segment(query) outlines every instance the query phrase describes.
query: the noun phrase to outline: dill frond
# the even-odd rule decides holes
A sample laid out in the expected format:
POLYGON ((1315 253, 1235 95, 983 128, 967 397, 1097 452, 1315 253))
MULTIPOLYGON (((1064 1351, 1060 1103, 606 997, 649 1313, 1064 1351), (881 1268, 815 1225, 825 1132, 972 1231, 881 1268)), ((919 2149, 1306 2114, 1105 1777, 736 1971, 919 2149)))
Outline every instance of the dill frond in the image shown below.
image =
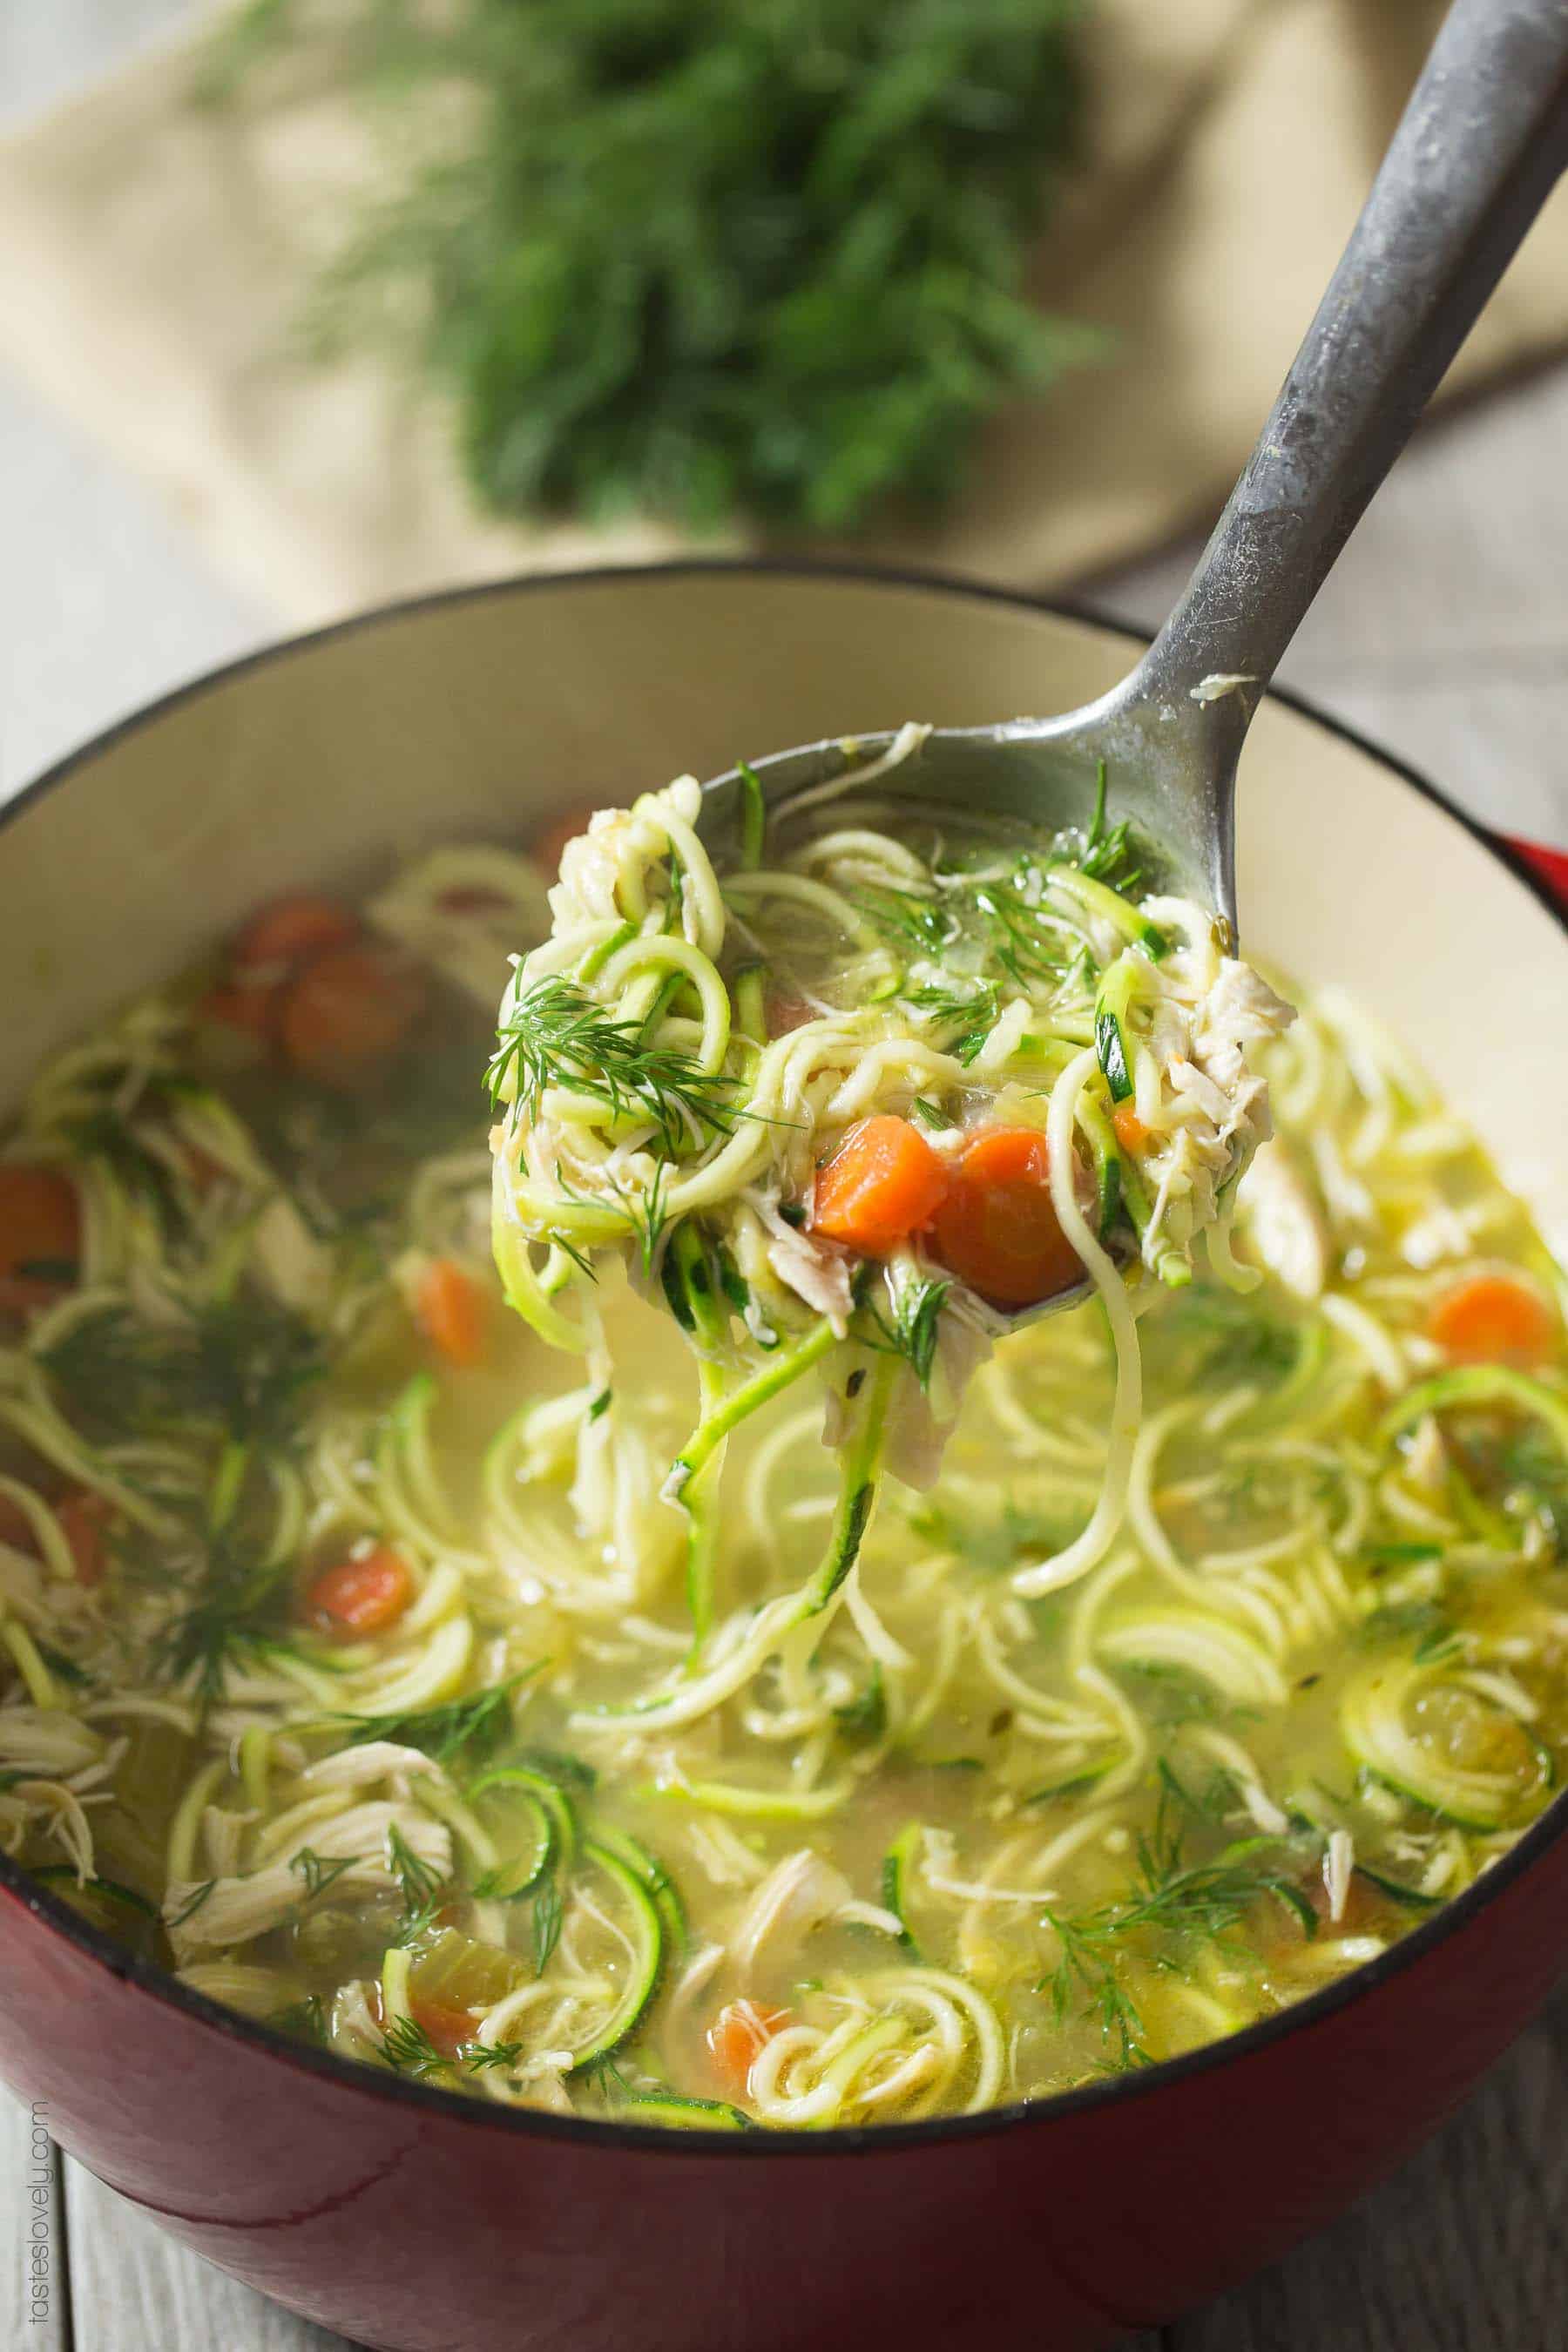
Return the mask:
POLYGON ((517 1108, 536 1118, 543 1094, 550 1088, 564 1088, 603 1101, 614 1118, 652 1126, 669 1158, 702 1139, 708 1130, 730 1133, 736 1117, 737 1081, 722 1073, 708 1073, 689 1054, 645 1043, 639 1024, 615 1020, 574 981, 553 973, 537 982, 518 1000, 498 1034, 498 1045, 487 1073, 493 1103, 500 1104, 510 1085, 517 1108))
POLYGON ((470 1696, 418 1710, 376 1714, 340 1714, 330 1720, 345 1730, 348 1745, 384 1741, 417 1748, 439 1763, 449 1763, 460 1756, 469 1763, 481 1759, 510 1727, 510 1695, 542 1670, 542 1661, 504 1681, 470 1696))
POLYGON ((790 0, 737 8, 723 0, 456 0, 435 11, 415 0, 353 0, 327 9, 298 0, 248 0, 210 53, 205 94, 228 100, 271 51, 314 47, 383 137, 384 174, 375 197, 349 217, 304 321, 323 354, 389 341, 455 401, 458 447, 479 498, 500 511, 557 509, 602 518, 638 508, 707 530, 737 509, 808 530, 848 530, 896 497, 937 506, 957 493, 984 421, 1009 399, 1042 396, 1062 373, 1100 352, 1098 334, 1040 311, 1028 295, 1028 266, 1078 143, 1081 0, 790 0))

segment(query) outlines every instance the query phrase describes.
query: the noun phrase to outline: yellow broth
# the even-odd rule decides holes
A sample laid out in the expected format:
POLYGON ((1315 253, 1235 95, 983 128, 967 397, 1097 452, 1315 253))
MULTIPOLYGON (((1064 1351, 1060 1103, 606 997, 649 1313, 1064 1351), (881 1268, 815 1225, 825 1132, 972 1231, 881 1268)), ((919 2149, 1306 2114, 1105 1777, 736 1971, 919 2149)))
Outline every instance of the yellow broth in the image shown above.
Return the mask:
MULTIPOLYGON (((888 1484, 840 1603, 792 1632, 729 1699, 684 1723, 646 1699, 683 1687, 682 1520, 658 1490, 695 1411, 689 1361, 662 1309, 618 1280, 603 1286, 613 1394, 508 1316, 489 1267, 481 1000, 432 973, 419 1020, 352 1093, 318 1084, 213 1014, 205 972, 137 1007, 40 1078, 7 1157, 65 1171, 84 1202, 81 1256, 8 1325, 4 1349, 0 1834, 67 1899, 211 1995, 360 2059, 501 2101, 689 2126, 885 2121, 1038 2096, 1223 2036, 1344 1974, 1474 1881, 1547 1802, 1568 1743, 1568 1397, 1555 1275, 1523 1211, 1392 1044, 1337 999, 1312 1004, 1268 1056, 1281 1157, 1321 1256, 1322 1290, 1138 1287, 1146 1395, 1127 1515, 1109 1558, 1084 1580, 1027 1601, 1011 1579, 1071 1541, 1099 1493, 1114 1366, 1103 1315, 1092 1305, 1004 1340, 978 1371, 932 1490, 888 1484), (1479 1266, 1518 1275, 1547 1313, 1546 1360, 1461 1374, 1431 1332, 1433 1309, 1479 1266), (414 1602, 384 1633, 331 1633, 310 1602, 322 1569, 383 1547, 406 1563, 414 1602), (452 1363, 421 1325, 419 1279, 437 1258, 481 1292, 481 1360, 452 1363), (64 1531, 79 1492, 103 1496, 102 1580, 85 1582, 64 1531)), ((811 1572, 837 1486, 817 1395, 797 1387, 742 1428, 727 1461, 715 1582, 729 1623, 811 1572)))

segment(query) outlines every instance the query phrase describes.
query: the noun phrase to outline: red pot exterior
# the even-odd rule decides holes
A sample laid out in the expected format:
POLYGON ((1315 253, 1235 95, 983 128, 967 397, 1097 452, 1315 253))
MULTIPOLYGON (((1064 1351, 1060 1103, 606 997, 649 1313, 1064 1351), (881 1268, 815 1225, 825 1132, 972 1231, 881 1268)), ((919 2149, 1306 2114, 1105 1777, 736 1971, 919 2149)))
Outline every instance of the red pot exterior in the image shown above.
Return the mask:
POLYGON ((131 1979, 9 1892, 0 1890, 0 2072, 23 2100, 42 2101, 59 2143, 203 2255, 311 2318, 394 2352, 861 2352, 868 2340, 949 2351, 956 2331, 984 2326, 987 2343, 1082 2352, 1204 2301, 1336 2212, 1432 2130, 1543 2002, 1568 1947, 1568 1838, 1559 1833, 1501 1865, 1498 1887, 1314 2006, 1148 2078, 1131 2078, 1019 2116, 836 2147, 764 2137, 721 2146, 500 2118, 280 2052, 276 2043, 131 1979))
MULTIPOLYGON (((915 2352, 973 2337, 997 2351, 1082 2352, 1200 2304, 1335 2214, 1434 2129, 1546 2000, 1568 1948, 1568 1793, 1505 1860, 1398 1947, 1295 2011, 1180 2062, 1022 2112, 867 2134, 688 2137, 506 2114, 289 2046, 128 1959, 0 1860, 0 2074, 65 2147, 209 2260, 315 2320, 390 2352, 854 2352, 886 2340, 915 2352)), ((709 672, 681 650, 689 638, 721 677, 805 678, 820 699, 876 605, 888 613, 878 693, 898 712, 927 668, 972 670, 976 706, 956 720, 1021 704, 1037 652, 1026 607, 932 584, 801 574, 795 614, 785 571, 752 575, 765 629, 726 570, 695 566, 623 587, 584 577, 567 608, 514 587, 443 601, 318 640, 294 664, 246 666, 134 726, 85 786, 96 830, 79 875, 102 928, 136 912, 136 879, 160 856, 191 876, 193 934, 300 880, 297 835, 260 826, 243 856, 210 856, 201 827, 267 793, 278 762, 300 758, 322 783, 310 814, 324 872, 344 860, 407 736, 434 776, 496 774, 496 814, 510 806, 513 741, 473 737, 472 711, 512 685, 514 730, 527 735, 529 680, 542 675, 569 719, 560 776, 591 791, 603 679, 630 664, 629 701, 683 743, 705 725, 709 672), (630 592, 652 634, 605 639, 594 614, 630 592), (203 793, 146 797, 154 756, 203 793), (948 651, 949 632, 968 617, 962 660, 948 651)), ((66 1035, 79 952, 51 963, 40 932, 11 975, 66 1035)), ((116 944, 116 985, 167 962, 157 919, 116 944)), ((29 887, 47 912, 75 865, 58 843, 29 887)), ((708 745, 713 770, 736 748, 724 732, 708 745)), ((1093 632, 1062 624, 1076 662, 1093 632)), ((783 742, 793 702, 760 733, 783 742)), ((1539 882, 1563 878, 1538 856, 1539 882)))

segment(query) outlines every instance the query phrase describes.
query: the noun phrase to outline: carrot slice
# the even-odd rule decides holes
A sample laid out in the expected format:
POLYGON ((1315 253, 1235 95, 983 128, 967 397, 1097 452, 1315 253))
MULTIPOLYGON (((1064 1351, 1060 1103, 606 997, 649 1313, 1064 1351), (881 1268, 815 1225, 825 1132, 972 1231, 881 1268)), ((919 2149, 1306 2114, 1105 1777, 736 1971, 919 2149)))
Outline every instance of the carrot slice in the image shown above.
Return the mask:
MULTIPOLYGON (((409 2000, 409 2011, 417 2026, 421 2028, 439 2055, 448 2061, 455 2060, 463 2045, 477 2039, 479 2020, 477 2012, 453 2004, 416 1996, 409 2000)), ((384 2030, 386 2016, 381 1987, 377 1983, 371 1988, 370 2004, 375 2022, 384 2030)))
POLYGON ((851 1128, 816 1179, 812 1230, 870 1257, 885 1256, 915 1232, 927 1226, 937 1213, 948 1185, 948 1171, 943 1161, 909 1121, 889 1114, 877 1114, 851 1128))
POLYGON ((1556 1338, 1556 1320, 1548 1304, 1534 1285, 1522 1276, 1492 1272, 1475 1275, 1444 1292, 1433 1305, 1428 1317, 1428 1334, 1456 1360, 1466 1362, 1501 1361, 1528 1364, 1541 1361, 1551 1353, 1556 1338))
POLYGON ((598 803, 585 803, 574 805, 559 816, 545 823, 534 835, 530 844, 529 855, 552 879, 557 876, 563 853, 567 844, 586 831, 598 803))
POLYGON ((19 1313, 50 1303, 73 1286, 81 1246, 81 1213, 76 1187, 63 1172, 52 1167, 16 1162, 0 1166, 0 1307, 19 1313))
POLYGON ((451 1258, 432 1259, 418 1277, 416 1294, 416 1317, 426 1338, 452 1364, 469 1369, 481 1361, 485 1352, 485 1300, 479 1284, 451 1258))
POLYGON ((413 1573, 404 1557, 388 1546, 376 1546, 331 1565, 314 1578, 305 1595, 305 1613, 323 1630, 353 1638, 385 1632, 402 1616, 416 1594, 413 1573))
POLYGON ((1036 1129, 996 1126, 977 1130, 962 1151, 934 1223, 934 1249, 940 1262, 987 1302, 1003 1308, 1033 1305, 1078 1281, 1083 1270, 1077 1253, 1060 1228, 1049 1192, 1049 1155, 1045 1135, 1036 1129))
POLYGON ((199 1020, 234 1029, 263 1044, 268 1041, 275 1024, 279 996, 278 987, 247 977, 224 983, 208 990, 195 1008, 199 1020))
POLYGON ((792 2022, 790 2011, 745 1999, 735 2000, 721 2011, 707 2032, 707 2041, 717 2074, 728 2088, 745 2091, 752 2064, 773 2036, 792 2022))
POLYGON ((1122 1150, 1134 1157, 1146 1149, 1151 1139, 1152 1131, 1141 1118, 1130 1100, 1115 1105, 1111 1114, 1111 1121, 1117 1140, 1122 1150))
POLYGON ((331 949, 309 961, 284 992, 279 1005, 279 1035, 286 1058, 299 1072, 339 1091, 354 1091, 403 1044, 425 1008, 427 992, 421 975, 394 950, 373 943, 331 949))
POLYGON ((231 949, 230 962, 236 973, 245 973, 258 967, 292 967, 322 951, 346 944, 359 936, 359 925, 353 912, 334 898, 318 895, 301 894, 275 900, 259 910, 241 929, 231 949))
POLYGON ((56 1505, 56 1515, 71 1553, 77 1582, 90 1589, 101 1584, 107 1569, 107 1532, 115 1509, 105 1496, 87 1488, 69 1494, 56 1505))
POLYGON ((411 2012, 436 2049, 445 2059, 455 2060, 460 2048, 476 2038, 479 2020, 476 2012, 452 2004, 416 1997, 410 2003, 411 2012))
POLYGON ((437 903, 442 912, 457 918, 503 913, 513 902, 500 890, 479 885, 457 885, 437 894, 437 903))
POLYGON ((0 1494, 0 1542, 16 1550, 36 1554, 37 1548, 31 1521, 20 1506, 10 1496, 0 1494))

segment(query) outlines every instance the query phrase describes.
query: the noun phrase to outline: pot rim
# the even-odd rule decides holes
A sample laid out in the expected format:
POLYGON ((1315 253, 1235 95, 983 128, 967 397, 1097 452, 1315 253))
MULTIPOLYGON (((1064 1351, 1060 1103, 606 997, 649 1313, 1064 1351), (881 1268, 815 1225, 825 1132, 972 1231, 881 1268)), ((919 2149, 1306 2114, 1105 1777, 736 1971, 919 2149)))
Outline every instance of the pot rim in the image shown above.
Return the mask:
MULTIPOLYGON (((1565 1786, 1503 1857, 1392 1946, 1319 1990, 1240 2031, 1158 2063, 1029 2102, 908 2123, 837 2126, 816 2132, 688 2130, 507 2107, 375 2069, 291 2038, 179 1982, 174 1973, 129 1953, 7 1856, 0 1853, 0 1887, 45 1926, 117 1977, 209 2029, 344 2090, 470 2126, 618 2154, 629 2148, 670 2158, 723 2156, 750 2162, 907 2151, 930 2145, 968 2140, 1153 2098, 1168 2085, 1229 2064, 1319 2023, 1384 1986, 1464 1928, 1568 1833, 1568 1790, 1565 1786)), ((961 598, 1080 625, 1142 645, 1150 634, 1070 599, 1039 596, 932 570, 817 558, 702 558, 515 574, 395 600, 257 648, 168 690, 72 749, 14 794, 0 811, 0 834, 30 805, 127 738, 190 701, 263 667, 380 625, 486 600, 590 586, 721 576, 826 582, 961 598)), ((1456 804, 1422 772, 1294 691, 1270 688, 1269 697, 1392 773, 1465 833, 1547 909, 1568 942, 1568 911, 1528 862, 1456 804)))

